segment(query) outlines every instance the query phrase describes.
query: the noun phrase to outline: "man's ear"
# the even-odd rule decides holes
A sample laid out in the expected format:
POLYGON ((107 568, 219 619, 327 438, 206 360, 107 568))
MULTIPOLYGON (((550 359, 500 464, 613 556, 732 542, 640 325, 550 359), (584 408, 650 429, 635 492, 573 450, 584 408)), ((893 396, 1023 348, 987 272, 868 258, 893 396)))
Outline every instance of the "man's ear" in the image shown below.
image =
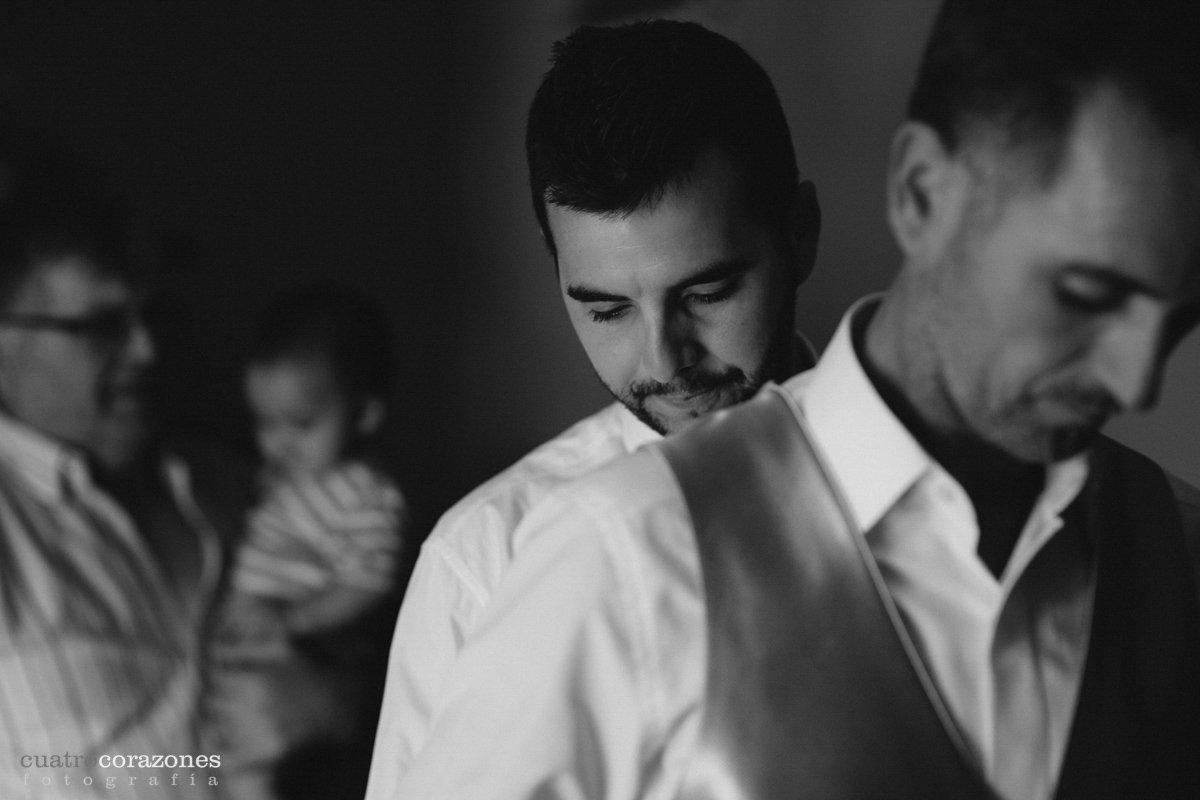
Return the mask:
POLYGON ((892 140, 887 176, 887 217, 897 244, 905 257, 937 247, 941 237, 954 229, 963 206, 967 189, 965 171, 934 129, 923 123, 908 121, 899 128, 892 140))
POLYGON ((815 262, 821 224, 821 214, 815 188, 811 181, 802 181, 799 186, 796 196, 788 211, 786 222, 787 230, 795 260, 795 286, 802 284, 810 275, 815 262))
POLYGON ((361 437, 366 437, 375 433, 383 422, 385 415, 385 409, 381 400, 375 397, 367 397, 364 402, 355 425, 355 432, 361 437))

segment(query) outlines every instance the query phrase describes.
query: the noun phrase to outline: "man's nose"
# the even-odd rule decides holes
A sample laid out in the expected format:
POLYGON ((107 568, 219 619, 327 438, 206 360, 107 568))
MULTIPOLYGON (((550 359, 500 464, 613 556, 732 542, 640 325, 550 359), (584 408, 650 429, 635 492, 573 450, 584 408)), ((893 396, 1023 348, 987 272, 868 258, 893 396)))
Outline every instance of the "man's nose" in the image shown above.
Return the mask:
POLYGON ((1122 411, 1135 411, 1149 409, 1157 401, 1163 370, 1162 336, 1164 319, 1162 315, 1144 312, 1135 315, 1106 331, 1098 342, 1094 356, 1096 375, 1122 411))
POLYGON ((701 348, 697 342, 692 322, 677 314, 663 314, 653 317, 647 316, 643 357, 643 369, 646 377, 661 383, 671 382, 681 371, 698 363, 701 348))
POLYGON ((124 348, 126 358, 132 363, 143 365, 147 365, 153 362, 157 356, 157 350, 153 336, 144 320, 139 317, 132 321, 124 348))

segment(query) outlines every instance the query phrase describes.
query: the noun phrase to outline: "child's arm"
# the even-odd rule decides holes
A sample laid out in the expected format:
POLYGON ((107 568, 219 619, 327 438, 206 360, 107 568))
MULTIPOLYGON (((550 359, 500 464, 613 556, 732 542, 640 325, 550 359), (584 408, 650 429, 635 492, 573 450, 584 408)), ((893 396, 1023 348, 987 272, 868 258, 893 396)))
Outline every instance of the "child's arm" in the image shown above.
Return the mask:
POLYGON ((287 616, 287 628, 292 634, 301 636, 328 632, 350 624, 387 598, 394 589, 398 556, 402 545, 405 514, 403 499, 397 489, 361 464, 350 463, 321 477, 298 485, 294 492, 304 502, 296 504, 306 513, 314 516, 316 526, 324 530, 325 554, 333 581, 310 597, 294 603, 287 616))
POLYGON ((345 626, 364 614, 383 599, 383 594, 377 590, 334 584, 311 598, 295 603, 286 614, 286 628, 290 633, 301 636, 326 632, 345 626))

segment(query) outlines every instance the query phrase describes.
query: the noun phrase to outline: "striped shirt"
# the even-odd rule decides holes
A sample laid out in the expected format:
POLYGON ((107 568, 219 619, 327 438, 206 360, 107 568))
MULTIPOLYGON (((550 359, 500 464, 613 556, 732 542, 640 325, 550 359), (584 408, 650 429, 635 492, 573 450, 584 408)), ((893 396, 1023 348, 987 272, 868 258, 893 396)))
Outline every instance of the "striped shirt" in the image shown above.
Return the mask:
POLYGON ((240 553, 234 583, 236 590, 255 596, 295 601, 309 598, 335 584, 383 594, 390 591, 395 583, 401 545, 404 504, 402 495, 390 480, 363 462, 347 462, 319 475, 269 480, 262 502, 249 516, 246 541, 240 553))
POLYGON ((92 480, 82 455, 0 415, 0 797, 149 798, 170 790, 148 788, 152 777, 168 785, 173 772, 179 772, 192 799, 216 796, 205 785, 220 772, 212 769, 116 768, 103 755, 194 756, 207 754, 200 743, 197 714, 201 682, 201 635, 221 569, 221 548, 215 531, 192 498, 188 471, 180 460, 164 459, 164 479, 183 518, 198 537, 203 558, 199 591, 191 598, 180 597, 128 514, 92 480), (193 772, 197 785, 187 785, 193 772))

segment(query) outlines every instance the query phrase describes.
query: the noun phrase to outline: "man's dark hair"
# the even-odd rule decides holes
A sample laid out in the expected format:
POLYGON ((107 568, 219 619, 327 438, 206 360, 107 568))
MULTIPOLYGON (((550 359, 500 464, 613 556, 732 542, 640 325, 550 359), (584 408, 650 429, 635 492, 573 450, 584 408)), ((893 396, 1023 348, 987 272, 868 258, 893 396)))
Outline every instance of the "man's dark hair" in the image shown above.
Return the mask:
POLYGON ((581 27, 553 48, 552 65, 536 93, 528 117, 526 144, 533 206, 545 240, 553 255, 558 256, 547 222, 547 203, 583 212, 622 215, 656 204, 667 190, 684 184, 702 156, 714 148, 730 159, 736 170, 749 212, 762 216, 783 213, 796 194, 799 181, 791 135, 775 89, 762 67, 734 42, 695 23, 655 20, 609 28, 581 27))
POLYGON ((25 281, 43 264, 67 257, 81 257, 101 276, 117 278, 132 287, 139 287, 148 279, 152 260, 148 240, 127 207, 103 191, 77 166, 62 158, 44 153, 13 150, 0 146, 0 308, 7 308, 25 281))
POLYGON ((910 119, 930 125, 952 151, 979 129, 1002 137, 1000 141, 1009 146, 1031 145, 1041 149, 1048 178, 1057 166, 1066 135, 1082 99, 1099 85, 1109 83, 1142 108, 1166 133, 1183 136, 1200 152, 1200 85, 1194 70, 1200 46, 1200 19, 1191 0, 1148 0, 1144 2, 1111 2, 1107 0, 946 0, 936 18, 907 108, 910 119))
POLYGON ((268 365, 291 359, 321 359, 329 365, 339 386, 353 405, 372 397, 386 402, 394 369, 394 352, 390 327, 386 319, 376 307, 356 292, 340 285, 315 285, 293 289, 278 296, 266 309, 247 353, 247 365, 268 365))

